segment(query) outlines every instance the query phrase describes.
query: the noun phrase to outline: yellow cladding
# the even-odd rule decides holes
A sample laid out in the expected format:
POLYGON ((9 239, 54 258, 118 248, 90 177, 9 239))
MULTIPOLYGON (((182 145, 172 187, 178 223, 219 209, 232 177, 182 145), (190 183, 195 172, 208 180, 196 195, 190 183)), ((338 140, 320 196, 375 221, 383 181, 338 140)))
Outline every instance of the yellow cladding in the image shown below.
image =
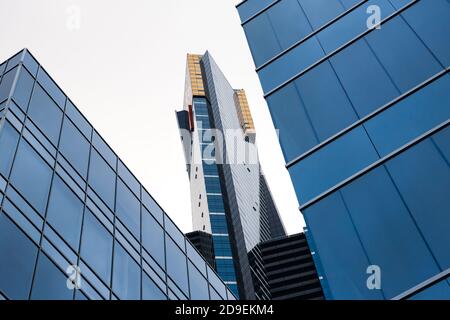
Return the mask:
POLYGON ((241 123, 241 127, 243 128, 245 132, 249 130, 250 130, 254 131, 255 129, 254 124, 250 110, 247 98, 245 92, 245 90, 241 89, 237 90, 235 90, 235 96, 237 105, 238 115, 241 123))
POLYGON ((188 53, 187 59, 189 74, 192 90, 192 95, 195 96, 205 96, 205 92, 202 75, 200 65, 200 60, 202 57, 201 55, 189 54, 188 53))

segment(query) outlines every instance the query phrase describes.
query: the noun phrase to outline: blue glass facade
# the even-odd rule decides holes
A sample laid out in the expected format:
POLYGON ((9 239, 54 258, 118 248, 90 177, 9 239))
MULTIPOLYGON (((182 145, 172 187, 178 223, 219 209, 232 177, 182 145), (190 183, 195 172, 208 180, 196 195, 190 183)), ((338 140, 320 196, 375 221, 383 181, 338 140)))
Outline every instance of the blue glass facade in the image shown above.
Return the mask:
POLYGON ((143 299, 147 300, 186 299, 235 299, 230 291, 145 189, 27 50, 23 50, 0 66, 0 299, 94 299, 143 299), (71 268, 78 267, 81 274, 80 290, 72 290, 66 287, 71 268))
MULTIPOLYGON (((307 226, 307 234, 328 299, 390 299, 450 268, 450 252, 448 248, 450 232, 450 127, 450 41, 450 2, 446 0, 289 0, 269 1, 247 0, 237 6, 274 124, 279 130, 281 146, 307 226), (381 288, 369 289, 367 268, 374 265, 381 268, 381 288), (373 28, 368 24, 374 11, 379 10, 381 21, 380 28, 373 28)), ((418 298, 450 299, 450 281, 444 280, 418 298)))

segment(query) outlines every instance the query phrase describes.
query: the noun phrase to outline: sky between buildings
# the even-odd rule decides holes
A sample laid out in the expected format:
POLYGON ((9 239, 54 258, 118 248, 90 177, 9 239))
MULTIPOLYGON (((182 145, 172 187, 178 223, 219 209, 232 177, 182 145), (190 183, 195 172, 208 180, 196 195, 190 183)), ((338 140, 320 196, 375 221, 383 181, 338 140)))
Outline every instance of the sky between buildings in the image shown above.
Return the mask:
POLYGON ((129 1, 105 0, 0 0, 0 61, 4 60, 24 47, 28 48, 137 177, 184 232, 192 231, 189 186, 174 110, 182 108, 184 85, 186 54, 210 51, 234 88, 242 88, 246 90, 255 123, 261 163, 288 233, 300 232, 304 224, 290 179, 286 169, 275 131, 267 108, 235 6, 241 0, 133 0, 129 1))

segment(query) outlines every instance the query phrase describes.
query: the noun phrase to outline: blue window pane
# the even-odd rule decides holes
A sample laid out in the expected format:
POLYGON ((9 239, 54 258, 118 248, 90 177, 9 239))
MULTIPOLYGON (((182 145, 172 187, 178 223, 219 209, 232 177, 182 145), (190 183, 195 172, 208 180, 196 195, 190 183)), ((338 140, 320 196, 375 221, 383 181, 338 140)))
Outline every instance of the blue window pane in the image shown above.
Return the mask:
POLYGON ((119 178, 117 185, 117 196, 116 211, 117 215, 122 222, 133 234, 137 239, 140 239, 140 203, 139 201, 123 182, 119 178))
POLYGON ((209 267, 208 268, 208 279, 213 288, 217 291, 222 298, 226 297, 226 288, 224 284, 213 270, 209 267))
MULTIPOLYGON (((450 199, 449 195, 450 185, 450 166, 448 161, 442 156, 441 149, 450 150, 450 140, 443 140, 445 144, 436 144, 434 138, 424 141, 396 157, 389 162, 387 166, 399 190, 411 213, 414 217, 429 246, 437 260, 444 269, 450 266, 450 252, 447 245, 450 241, 450 199)), ((441 132, 448 139, 450 135, 450 127, 441 132)), ((416 245, 414 249, 417 250, 416 245)))
POLYGON ((417 3, 409 9, 403 14, 406 19, 411 25, 415 31, 438 58, 443 65, 447 67, 450 66, 450 47, 448 44, 448 36, 450 33, 450 19, 448 18, 450 14, 450 2, 446 0, 424 0, 417 3))
POLYGON ((21 109, 26 112, 30 98, 31 94, 33 88, 34 80, 27 70, 25 68, 21 68, 19 77, 16 86, 13 96, 14 100, 21 109))
POLYGON ((420 233, 384 167, 384 165, 371 171, 342 189, 342 194, 350 215, 369 258, 370 264, 379 266, 382 271, 383 281, 382 290, 386 299, 391 299, 405 290, 414 286, 440 272, 420 233))
POLYGON ((226 217, 225 215, 211 215, 210 217, 211 223, 212 233, 219 234, 226 234, 228 233, 226 217))
POLYGON ((28 299, 37 252, 37 248, 11 221, 2 213, 0 213, 0 255, 1 259, 0 268, 0 290, 4 292, 10 299, 28 299))
POLYGON ((316 29, 335 18, 345 10, 340 2, 341 1, 317 0, 299 0, 299 2, 303 8, 308 18, 314 29, 316 29))
POLYGON ((32 291, 31 299, 36 300, 72 300, 74 292, 67 287, 67 276, 53 264, 45 254, 41 253, 39 257, 34 283, 32 291))
POLYGON ((236 276, 234 267, 234 263, 232 259, 216 259, 216 269, 222 280, 227 281, 236 281, 236 276))
POLYGON ((75 127, 71 121, 66 118, 64 122, 61 136, 60 147, 61 152, 75 169, 84 177, 86 177, 88 168, 89 156, 90 144, 84 137, 79 130, 75 127))
POLYGON ((185 250, 185 237, 183 233, 181 231, 173 222, 168 216, 166 216, 165 221, 165 229, 167 233, 184 252, 185 250))
POLYGON ((320 140, 322 141, 328 138, 357 120, 355 112, 329 62, 325 62, 313 69, 297 80, 295 81, 296 85, 300 92, 300 96, 309 115, 312 124, 320 140))
POLYGON ((212 238, 213 238, 214 250, 216 256, 227 257, 228 255, 228 257, 232 255, 231 247, 229 238, 230 237, 221 235, 219 236, 214 235, 212 238))
POLYGON ((153 217, 157 219, 160 224, 163 225, 163 218, 164 214, 163 211, 155 201, 149 194, 145 189, 142 189, 142 202, 144 205, 149 211, 153 216, 153 217))
POLYGON ((47 215, 47 220, 55 229, 69 244, 75 251, 78 251, 83 210, 83 204, 80 200, 67 186, 56 174, 53 183, 47 215))
POLYGON ((11 167, 18 140, 19 140, 19 135, 17 131, 8 123, 10 122, 5 122, 3 128, 0 129, 0 173, 4 175, 4 177, 8 177, 11 167))
POLYGON ((259 12, 272 3, 276 1, 274 0, 249 0, 244 2, 238 6, 238 9, 241 19, 242 22, 250 18, 259 12))
POLYGON ((217 165, 213 164, 207 164, 207 163, 203 161, 203 171, 204 175, 218 176, 218 174, 217 165))
POLYGON ((418 293, 409 299, 410 300, 450 300, 450 287, 449 283, 445 280, 442 281, 428 288, 423 291, 418 293))
POLYGON ((167 298, 166 296, 150 278, 144 273, 143 272, 142 287, 142 299, 145 300, 166 300, 167 298))
POLYGON ((29 52, 30 51, 26 50, 23 60, 24 64, 29 71, 34 75, 36 75, 38 71, 39 66, 37 62, 34 58, 29 52))
POLYGON ((63 114, 47 93, 43 90, 41 86, 36 85, 33 92, 28 113, 29 116, 33 121, 54 145, 57 145, 59 136, 62 119, 63 114))
POLYGON ((223 213, 225 212, 222 195, 207 195, 208 207, 210 212, 217 213, 223 213))
POLYGON ((125 300, 136 300, 140 298, 140 269, 138 265, 125 250, 117 241, 114 250, 114 261, 113 284, 113 289, 116 294, 120 299, 125 300))
POLYGON ((17 154, 11 174, 11 180, 13 185, 18 189, 22 196, 30 202, 38 212, 42 214, 44 213, 51 181, 52 171, 48 165, 44 161, 25 140, 22 140, 19 146, 17 154))
POLYGON ((282 49, 286 49, 296 42, 307 36, 312 30, 312 29, 297 0, 285 0, 280 2, 279 2, 268 11, 269 18, 282 49))
POLYGON ((110 208, 114 208, 115 186, 116 179, 116 175, 114 171, 110 168, 104 159, 99 155, 97 151, 93 149, 91 153, 90 165, 89 176, 89 183, 93 189, 102 199, 110 208))
POLYGON ((320 260, 323 271, 323 276, 328 285, 330 292, 327 298, 332 299, 383 299, 380 290, 368 290, 366 285, 367 277, 366 271, 369 264, 370 265, 350 217, 340 194, 340 192, 336 192, 303 211, 307 225, 315 245, 316 252, 320 252, 320 260))
POLYGON ((280 129, 279 134, 280 142, 286 162, 288 162, 315 146, 319 141, 315 132, 311 124, 310 119, 297 90, 296 85, 292 83, 273 94, 267 100, 274 125, 276 129, 280 129))
POLYGON ((450 93, 448 89, 450 86, 450 75, 445 75, 412 95, 399 102, 364 124, 371 138, 381 156, 384 156, 399 148, 440 124, 450 118, 450 93))
POLYGON ((166 236, 166 244, 167 266, 167 270, 168 274, 186 295, 188 292, 188 284, 187 261, 186 257, 184 254, 175 243, 169 238, 171 237, 166 236))
POLYGON ((67 103, 66 110, 66 114, 89 141, 91 140, 92 127, 84 117, 76 108, 70 100, 68 100, 67 103))
POLYGON ((281 49, 278 41, 275 35, 268 16, 267 14, 263 14, 244 25, 244 29, 249 43, 253 58, 256 66, 260 66, 261 65, 276 55, 281 49))
POLYGON ((206 191, 208 193, 221 193, 221 187, 219 178, 213 177, 205 177, 206 191))
POLYGON ((129 170, 123 163, 123 162, 119 160, 118 165, 118 174, 129 188, 130 188, 137 198, 138 197, 140 200, 140 184, 134 176, 129 170))
POLYGON ((191 300, 209 300, 208 283, 201 273, 195 268, 193 264, 189 262, 189 269, 190 289, 191 297, 190 295, 191 300))
POLYGON ((112 168, 116 169, 117 156, 114 153, 111 149, 95 130, 94 130, 92 141, 92 143, 94 146, 102 156, 108 163, 112 168))
POLYGON ((369 47, 364 39, 353 44, 335 56, 331 60, 333 65, 353 105, 357 111, 359 118, 361 118, 391 101, 400 94, 369 47))
POLYGON ((0 86, 0 102, 7 99, 10 95, 11 90, 13 82, 15 78, 17 72, 17 68, 13 70, 4 75, 1 79, 0 86))
POLYGON ((107 231, 88 209, 86 210, 84 219, 81 249, 81 256, 87 263, 106 283, 110 282, 111 267, 112 259, 112 250, 113 242, 111 234, 107 231))
POLYGON ((144 247, 159 264, 161 266, 165 266, 164 240, 164 232, 162 228, 149 212, 145 209, 143 209, 142 222, 142 244, 144 247))
POLYGON ((61 90, 45 71, 41 68, 39 71, 37 79, 38 81, 45 89, 46 90, 61 109, 64 109, 65 103, 66 98, 64 94, 61 90))
POLYGON ((302 160, 289 168, 289 172, 293 181, 299 182, 295 186, 298 199, 303 204, 311 200, 332 187, 378 160, 379 158, 366 133, 362 127, 358 127, 302 160))
POLYGON ((382 29, 370 33, 366 37, 373 50, 390 75, 393 80, 402 92, 409 90, 432 76, 442 69, 436 60, 427 49, 420 40, 404 21, 400 16, 391 20, 387 23, 382 25, 382 29))

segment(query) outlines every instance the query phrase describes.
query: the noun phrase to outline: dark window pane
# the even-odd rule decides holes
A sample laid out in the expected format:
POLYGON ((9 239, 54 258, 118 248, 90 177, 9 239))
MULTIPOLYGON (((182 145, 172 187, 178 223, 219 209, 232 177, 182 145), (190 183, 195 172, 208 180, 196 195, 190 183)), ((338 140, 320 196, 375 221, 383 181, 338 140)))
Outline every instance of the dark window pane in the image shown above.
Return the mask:
POLYGON ((91 153, 90 167, 89 174, 89 183, 93 189, 102 199, 110 208, 114 208, 115 184, 116 177, 115 172, 111 169, 103 158, 93 149, 91 153))
POLYGON ((135 300, 140 299, 140 269, 138 265, 131 257, 123 248, 117 241, 114 250, 114 262, 113 285, 113 289, 119 298, 123 300, 135 300))
POLYGON ((317 0, 299 0, 300 3, 304 10, 306 14, 308 19, 312 25, 314 29, 316 29, 335 18, 345 10, 340 2, 341 1, 317 0))
POLYGON ((167 265, 167 271, 169 275, 178 286, 182 289, 186 295, 188 291, 188 284, 187 261, 186 256, 170 238, 171 237, 166 236, 166 243, 167 265))
POLYGON ((165 258, 164 249, 164 231, 158 223, 148 211, 144 209, 142 217, 142 243, 144 247, 160 265, 164 267, 165 258))
POLYGON ((31 299, 36 300, 72 300, 74 292, 67 287, 67 276, 53 264, 45 254, 41 253, 39 257, 32 293, 31 299))
POLYGON ((121 221, 133 234, 137 239, 140 239, 140 202, 122 181, 118 178, 117 189, 117 198, 116 209, 117 215, 121 221))
POLYGON ((110 282, 111 267, 112 259, 112 251, 113 241, 112 236, 93 215, 87 208, 83 226, 83 231, 81 249, 81 256, 87 263, 106 283, 110 282))
POLYGON ((4 292, 10 299, 28 299, 37 252, 37 248, 11 221, 2 213, 0 213, 0 255, 1 259, 0 268, 0 290, 4 292))
POLYGON ((17 131, 8 123, 10 122, 5 122, 5 125, 0 130, 0 173, 7 177, 8 177, 11 167, 16 148, 19 139, 19 135, 17 131))
POLYGON ((60 145, 60 150, 74 168, 84 177, 86 177, 88 165, 90 144, 84 137, 78 129, 73 125, 71 121, 66 118, 63 126, 60 145))
POLYGON ((142 287, 142 299, 145 300, 166 300, 167 298, 166 296, 150 278, 144 273, 143 272, 142 287))
POLYGON ((33 121, 38 127, 50 140, 54 145, 57 145, 59 136, 63 113, 61 111, 46 92, 37 84, 34 89, 29 108, 28 114, 33 121))
POLYGON ((83 204, 80 200, 67 186, 59 177, 55 175, 55 178, 53 183, 47 217, 48 221, 55 229, 69 244, 75 251, 78 251, 79 242, 83 210, 83 204))
POLYGON ((44 161, 32 148, 25 140, 22 140, 20 144, 11 174, 11 179, 12 183, 20 192, 22 196, 26 199, 42 214, 44 213, 51 181, 52 172, 49 166, 44 161))

